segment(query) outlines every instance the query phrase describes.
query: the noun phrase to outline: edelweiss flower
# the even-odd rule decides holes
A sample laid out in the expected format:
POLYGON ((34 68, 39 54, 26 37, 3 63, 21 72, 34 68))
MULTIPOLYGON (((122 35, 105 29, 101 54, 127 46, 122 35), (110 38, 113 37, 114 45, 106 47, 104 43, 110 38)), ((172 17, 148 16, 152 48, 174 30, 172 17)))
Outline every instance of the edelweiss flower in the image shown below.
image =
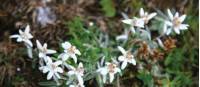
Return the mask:
POLYGON ((17 38, 17 42, 25 42, 25 44, 31 47, 33 46, 33 45, 30 39, 34 38, 33 37, 30 33, 30 27, 31 26, 27 25, 24 32, 21 30, 19 30, 19 34, 11 35, 10 38, 17 38))
POLYGON ((140 10, 140 16, 143 20, 146 25, 149 21, 151 19, 155 16, 158 14, 154 12, 149 14, 147 13, 149 12, 144 12, 144 9, 142 7, 140 10))
POLYGON ((52 59, 49 59, 46 65, 47 66, 43 66, 39 68, 39 69, 43 71, 43 73, 47 73, 48 71, 47 80, 50 80, 53 76, 54 80, 56 80, 61 78, 59 74, 59 73, 63 73, 63 69, 60 67, 58 66, 62 64, 62 62, 60 61, 52 62, 52 59))
POLYGON ((39 50, 39 57, 41 58, 45 58, 47 54, 53 54, 57 52, 54 50, 47 49, 47 44, 45 42, 43 46, 42 47, 41 43, 37 40, 36 39, 37 47, 39 50))
POLYGON ((118 57, 118 60, 123 62, 121 66, 121 69, 124 69, 127 65, 127 63, 132 63, 130 64, 136 65, 136 62, 133 55, 132 55, 130 51, 125 51, 124 48, 123 48, 119 46, 118 47, 119 51, 120 50, 123 55, 118 57))
POLYGON ((77 59, 76 54, 81 55, 80 51, 78 49, 77 50, 75 46, 73 46, 68 42, 64 42, 63 44, 62 42, 62 46, 64 49, 64 53, 60 54, 59 57, 60 58, 62 58, 62 60, 66 60, 70 57, 73 58, 74 62, 77 63, 77 59))
POLYGON ((180 13, 176 12, 174 17, 173 15, 169 9, 168 10, 167 9, 170 21, 165 21, 164 32, 165 33, 168 35, 171 33, 172 29, 176 32, 174 33, 180 34, 180 30, 184 30, 188 29, 189 25, 187 24, 183 24, 181 23, 185 20, 186 16, 186 15, 179 16, 179 14, 180 13), (172 27, 168 29, 169 28, 165 28, 168 26, 172 27))
POLYGON ((99 72, 103 77, 103 81, 105 84, 106 80, 107 74, 109 74, 109 78, 110 84, 114 79, 114 75, 119 72, 121 72, 121 71, 117 66, 115 63, 111 63, 107 62, 105 67, 102 67, 97 70, 97 72, 99 72))
POLYGON ((144 23, 143 19, 134 17, 133 19, 126 19, 121 21, 126 24, 131 25, 131 27, 130 27, 132 32, 135 33, 134 25, 136 27, 144 28, 142 27, 144 27, 144 23))
POLYGON ((84 83, 83 78, 82 78, 84 75, 84 68, 82 63, 79 63, 78 67, 76 68, 73 67, 72 70, 71 69, 68 73, 69 76, 75 75, 80 85, 83 85, 84 83))

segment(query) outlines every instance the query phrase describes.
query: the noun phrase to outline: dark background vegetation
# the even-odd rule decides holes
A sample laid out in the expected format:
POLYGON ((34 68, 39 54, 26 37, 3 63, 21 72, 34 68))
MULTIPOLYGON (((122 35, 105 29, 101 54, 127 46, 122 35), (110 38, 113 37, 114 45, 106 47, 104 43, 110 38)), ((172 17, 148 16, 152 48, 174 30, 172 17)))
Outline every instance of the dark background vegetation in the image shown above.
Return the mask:
MULTIPOLYGON (((173 36, 175 38, 177 38, 177 47, 167 54, 161 62, 160 62, 165 72, 169 74, 169 78, 163 79, 157 79, 146 73, 138 75, 137 78, 132 75, 135 71, 126 72, 128 73, 121 78, 121 87, 134 87, 149 86, 153 80, 153 84, 157 84, 161 87, 197 87, 199 84, 199 69, 198 64, 199 48, 198 43, 199 45, 199 21, 198 23, 199 15, 199 4, 199 0, 54 0, 46 5, 51 7, 53 11, 56 15, 56 20, 54 23, 42 28, 35 21, 35 14, 34 10, 41 4, 40 0, 0 0, 0 87, 36 87, 40 86, 38 83, 46 80, 46 76, 38 70, 38 65, 35 59, 30 59, 26 56, 26 52, 23 44, 19 44, 9 39, 9 35, 13 34, 18 32, 18 29, 23 27, 27 23, 31 25, 31 32, 34 36, 34 41, 36 38, 43 42, 47 42, 50 48, 57 49, 57 51, 59 46, 58 42, 67 40, 71 37, 65 34, 69 31, 70 24, 66 24, 70 21, 74 20, 75 17, 79 17, 83 21, 83 27, 88 25, 92 21, 99 27, 100 31, 108 33, 110 36, 114 36, 119 35, 123 31, 123 27, 120 21, 123 17, 121 16, 121 12, 127 13, 130 17, 138 14, 140 8, 142 7, 150 12, 155 11, 161 11, 166 14, 166 8, 173 9, 181 13, 186 13, 187 17, 186 21, 190 26, 188 30, 182 34, 173 36)), ((94 86, 95 82, 96 81, 90 80, 86 82, 88 86, 94 86)), ((132 68, 130 67, 127 69, 132 70, 132 68)))

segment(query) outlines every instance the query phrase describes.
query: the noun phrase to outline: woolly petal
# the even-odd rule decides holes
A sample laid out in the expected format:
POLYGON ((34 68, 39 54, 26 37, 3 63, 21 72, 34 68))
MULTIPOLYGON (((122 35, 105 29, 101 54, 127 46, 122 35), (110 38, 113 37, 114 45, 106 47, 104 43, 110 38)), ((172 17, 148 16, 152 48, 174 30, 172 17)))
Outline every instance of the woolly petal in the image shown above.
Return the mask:
POLYGON ((75 51, 76 54, 81 55, 80 51, 77 49, 75 51))
POLYGON ((25 33, 29 33, 30 31, 30 25, 27 25, 25 29, 25 33))
POLYGON ((174 28, 174 31, 178 34, 180 34, 180 30, 178 28, 174 28))
POLYGON ((140 17, 141 17, 145 15, 144 13, 144 9, 142 8, 140 8, 140 13, 139 11, 140 17))
POLYGON ((103 76, 103 83, 106 83, 106 77, 108 76, 104 75, 103 76))
POLYGON ((126 53, 125 49, 120 46, 118 46, 119 51, 120 50, 123 55, 127 54, 126 53))
POLYGON ((19 38, 21 36, 17 34, 14 35, 11 35, 10 38, 19 38))
POLYGON ((125 59, 125 57, 123 56, 119 56, 118 59, 120 61, 124 61, 125 59))
POLYGON ((53 54, 57 52, 54 50, 50 50, 48 49, 46 53, 49 54, 53 54))
POLYGON ((122 20, 123 23, 127 24, 132 25, 133 21, 133 19, 125 19, 127 20, 122 20))
POLYGON ((47 76, 47 80, 50 80, 53 76, 54 73, 53 72, 49 72, 47 76))
POLYGON ((79 84, 83 84, 84 83, 83 79, 80 75, 76 75, 78 80, 79 84))
POLYGON ((183 15, 179 17, 179 19, 181 23, 185 20, 186 16, 187 15, 183 15))
POLYGON ((70 56, 71 56, 75 63, 77 63, 77 58, 75 54, 71 54, 70 56))
POLYGON ((40 40, 36 40, 36 44, 38 49, 40 50, 44 49, 43 48, 40 42, 38 41, 40 40))
POLYGON ((181 24, 179 27, 180 30, 184 30, 188 29, 188 26, 190 25, 186 24, 181 24))
POLYGON ((121 66, 121 69, 125 69, 125 68, 127 65, 127 61, 124 61, 121 66))
POLYGON ((131 59, 130 62, 131 64, 136 65, 136 63, 135 59, 131 59))
POLYGON ((55 70, 56 72, 63 73, 63 69, 59 67, 58 66, 55 70))
POLYGON ((171 21, 172 19, 173 21, 173 15, 169 9, 167 9, 168 15, 171 21))
POLYGON ((27 40, 23 41, 31 47, 33 47, 33 45, 31 41, 29 40, 27 40))
POLYGON ((69 42, 65 42, 61 44, 64 49, 67 49, 71 47, 71 44, 69 42))
POLYGON ((114 74, 113 73, 109 73, 109 76, 110 80, 109 80, 110 82, 111 84, 114 79, 114 74))
POLYGON ((62 61, 57 60, 59 61, 54 62, 55 66, 61 65, 62 63, 62 61))
POLYGON ((69 71, 67 74, 70 76, 75 74, 75 72, 73 71, 69 71))
POLYGON ((149 20, 156 16, 158 14, 154 12, 154 13, 149 14, 147 19, 149 20))
POLYGON ((173 29, 169 28, 166 33, 166 35, 168 35, 173 31, 171 30, 173 29))

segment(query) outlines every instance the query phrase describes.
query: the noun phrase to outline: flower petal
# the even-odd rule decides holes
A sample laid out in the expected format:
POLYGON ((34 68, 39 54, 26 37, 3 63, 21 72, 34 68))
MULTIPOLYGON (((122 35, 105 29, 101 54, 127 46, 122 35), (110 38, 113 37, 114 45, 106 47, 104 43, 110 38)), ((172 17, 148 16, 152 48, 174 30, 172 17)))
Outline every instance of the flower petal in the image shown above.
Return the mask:
POLYGON ((178 28, 174 28, 174 31, 178 34, 180 34, 180 30, 178 28))
POLYGON ((153 17, 157 15, 158 14, 154 12, 154 13, 149 14, 147 19, 149 20, 153 18, 153 17))
POLYGON ((53 54, 57 52, 54 50, 50 50, 48 49, 46 53, 49 54, 53 54))
POLYGON ((140 8, 140 13, 139 11, 140 17, 144 16, 144 9, 142 8, 140 8))
POLYGON ((81 55, 80 51, 77 49, 75 51, 76 54, 81 55))
POLYGON ((168 15, 171 21, 172 19, 173 21, 173 16, 170 10, 168 9, 167 8, 168 15))
POLYGON ((133 21, 133 19, 126 19, 121 21, 126 24, 132 25, 133 21))
POLYGON ((56 72, 63 73, 63 69, 59 67, 58 66, 55 70, 56 72))
POLYGON ((125 59, 125 57, 123 56, 119 56, 118 59, 120 61, 124 61, 125 59))
POLYGON ((29 33, 30 31, 30 25, 27 25, 25 29, 25 33, 29 33))
POLYGON ((40 40, 36 40, 36 44, 38 49, 40 50, 44 49, 43 48, 40 42, 38 41, 40 40))
POLYGON ((131 59, 130 62, 131 64, 136 65, 136 63, 135 59, 131 59))
POLYGON ((50 80, 53 76, 54 73, 53 72, 49 72, 47 76, 47 80, 50 80))
POLYGON ((63 62, 59 60, 55 62, 54 61, 55 66, 61 65, 62 63, 63 62))
POLYGON ((11 35, 10 38, 19 38, 21 36, 17 34, 14 35, 11 35))
POLYGON ((121 66, 121 69, 124 69, 127 65, 127 61, 124 61, 121 66))
POLYGON ((79 84, 83 84, 84 82, 82 77, 80 76, 82 75, 76 75, 78 80, 79 84))
POLYGON ((75 54, 71 54, 70 56, 71 56, 75 63, 77 63, 77 58, 75 54))
POLYGON ((64 42, 63 44, 62 42, 62 47, 65 49, 67 49, 71 47, 71 44, 68 42, 64 42))
POLYGON ((110 82, 111 84, 114 79, 114 74, 113 73, 109 73, 110 82))
POLYGON ((118 48, 122 53, 124 56, 126 53, 125 49, 120 46, 118 46, 118 48))
POLYGON ((183 15, 179 17, 179 19, 181 23, 185 20, 186 16, 187 15, 183 15))

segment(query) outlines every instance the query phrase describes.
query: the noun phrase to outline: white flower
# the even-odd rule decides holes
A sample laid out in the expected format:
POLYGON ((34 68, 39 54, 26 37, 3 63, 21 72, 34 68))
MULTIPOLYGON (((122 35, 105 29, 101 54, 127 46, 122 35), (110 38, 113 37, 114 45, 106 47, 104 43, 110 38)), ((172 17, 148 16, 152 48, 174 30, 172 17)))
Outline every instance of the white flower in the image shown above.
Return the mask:
POLYGON ((48 55, 46 54, 53 54, 57 52, 54 50, 47 49, 47 44, 45 42, 43 46, 42 47, 41 43, 37 40, 36 39, 37 47, 39 50, 39 58, 44 58, 48 55))
POLYGON ((179 16, 179 14, 177 11, 173 17, 173 15, 169 9, 168 10, 167 9, 170 21, 165 21, 166 26, 165 24, 164 28, 165 26, 164 30, 164 34, 165 33, 168 35, 171 33, 172 29, 176 32, 174 33, 180 34, 180 30, 184 30, 188 29, 189 25, 187 24, 183 24, 181 23, 185 20, 186 16, 187 15, 183 15, 179 16), (165 27, 169 26, 172 27, 168 29, 165 27))
POLYGON ((111 63, 107 62, 105 67, 102 67, 97 70, 97 72, 99 72, 103 77, 103 81, 105 84, 106 80, 107 74, 109 74, 109 80, 110 84, 114 79, 114 75, 117 73, 122 71, 119 69, 115 63, 111 63))
POLYGON ((78 49, 77 50, 75 46, 73 46, 68 42, 64 42, 63 44, 62 42, 62 46, 64 49, 64 53, 60 54, 59 57, 60 58, 64 59, 62 60, 66 60, 70 57, 71 58, 73 58, 74 62, 77 63, 77 59, 76 54, 81 55, 80 51, 78 49))
POLYGON ((133 55, 132 55, 130 51, 125 51, 124 48, 123 48, 120 46, 118 46, 119 51, 120 50, 123 55, 119 56, 118 59, 118 60, 122 62, 121 69, 123 69, 128 65, 126 64, 130 63, 134 65, 136 65, 136 62, 133 55))
POLYGON ((17 38, 17 42, 25 42, 25 44, 31 47, 33 46, 33 45, 30 39, 34 38, 33 37, 30 32, 30 27, 31 26, 27 25, 24 32, 21 30, 19 30, 19 34, 11 35, 10 38, 17 38))
POLYGON ((79 83, 80 84, 84 84, 83 78, 82 78, 84 75, 84 68, 82 63, 79 63, 78 67, 76 68, 73 67, 72 70, 70 70, 67 74, 70 76, 75 75, 79 83))
POLYGON ((131 25, 131 27, 130 27, 132 32, 135 33, 134 25, 135 27, 144 28, 144 23, 143 19, 134 17, 133 19, 126 19, 121 21, 126 24, 131 25))
POLYGON ((62 61, 60 61, 52 62, 52 59, 48 59, 48 61, 46 65, 47 66, 43 66, 39 68, 39 69, 43 71, 43 73, 47 73, 48 71, 47 80, 50 80, 53 76, 54 80, 59 79, 61 78, 59 74, 59 73, 63 73, 63 69, 60 67, 58 66, 62 64, 62 61))
POLYGON ((145 12, 143 8, 141 8, 139 13, 141 18, 142 18, 145 24, 147 24, 149 21, 151 19, 157 15, 158 14, 154 12, 149 14, 147 13, 149 12, 145 12))

